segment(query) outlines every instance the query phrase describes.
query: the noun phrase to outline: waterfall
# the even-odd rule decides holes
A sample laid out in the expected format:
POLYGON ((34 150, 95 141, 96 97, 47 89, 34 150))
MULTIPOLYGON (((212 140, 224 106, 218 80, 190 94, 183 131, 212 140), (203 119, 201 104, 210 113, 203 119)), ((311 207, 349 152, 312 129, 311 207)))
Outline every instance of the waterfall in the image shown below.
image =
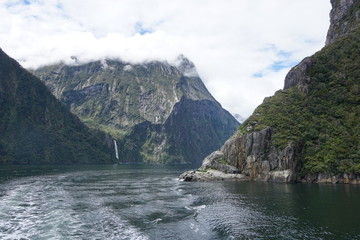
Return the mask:
POLYGON ((114 140, 115 154, 116 157, 119 161, 118 149, 116 140, 114 140))

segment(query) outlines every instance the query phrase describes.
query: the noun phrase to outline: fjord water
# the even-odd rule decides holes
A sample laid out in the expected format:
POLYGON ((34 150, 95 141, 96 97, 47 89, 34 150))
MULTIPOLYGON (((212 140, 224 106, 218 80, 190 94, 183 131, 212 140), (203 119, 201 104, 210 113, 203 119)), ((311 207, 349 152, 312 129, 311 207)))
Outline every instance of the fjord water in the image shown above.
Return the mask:
POLYGON ((161 239, 360 239, 360 187, 347 185, 287 184, 280 184, 245 182, 180 182, 177 178, 187 167, 171 166, 128 165, 114 165, 112 166, 75 166, 0 167, 0 239, 161 239))

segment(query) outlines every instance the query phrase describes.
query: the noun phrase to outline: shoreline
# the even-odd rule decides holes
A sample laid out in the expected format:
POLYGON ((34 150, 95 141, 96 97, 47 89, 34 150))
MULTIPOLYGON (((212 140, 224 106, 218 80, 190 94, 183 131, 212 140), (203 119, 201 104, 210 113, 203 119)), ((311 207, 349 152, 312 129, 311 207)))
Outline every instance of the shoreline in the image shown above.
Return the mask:
POLYGON ((255 179, 249 177, 244 174, 236 173, 225 173, 221 171, 213 169, 209 169, 205 170, 192 170, 182 173, 179 177, 180 181, 191 182, 195 182, 230 181, 256 181, 260 182, 283 183, 304 183, 327 184, 339 184, 360 185, 360 178, 354 175, 350 175, 346 174, 336 176, 328 174, 308 175, 303 178, 289 181, 288 178, 263 178, 260 176, 255 179))

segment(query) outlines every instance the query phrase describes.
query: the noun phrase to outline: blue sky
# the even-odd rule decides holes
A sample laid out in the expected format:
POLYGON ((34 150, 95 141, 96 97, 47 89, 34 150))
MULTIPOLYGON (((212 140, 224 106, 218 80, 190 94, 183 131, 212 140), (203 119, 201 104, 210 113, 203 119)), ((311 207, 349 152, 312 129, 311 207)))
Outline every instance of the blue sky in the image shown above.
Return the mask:
POLYGON ((25 67, 32 68, 60 61, 71 62, 70 56, 76 56, 82 62, 107 58, 118 58, 131 62, 140 62, 146 60, 159 60, 172 62, 179 54, 183 54, 194 62, 203 81, 215 98, 229 111, 247 117, 264 98, 271 95, 283 86, 284 77, 291 67, 324 46, 327 29, 329 24, 330 0, 207 0, 205 5, 202 0, 79 0, 3 0, 0 4, 0 30, 1 48, 17 60, 25 67))
POLYGON ((142 23, 141 22, 137 22, 135 25, 135 31, 141 35, 148 34, 148 33, 152 33, 152 31, 153 30, 144 28, 142 23))
POLYGON ((21 0, 19 1, 9 1, 5 3, 5 6, 8 8, 15 7, 13 6, 20 5, 24 5, 26 6, 31 4, 31 1, 29 0, 21 0))
POLYGON ((277 56, 279 60, 275 61, 272 62, 267 68, 263 69, 259 72, 254 73, 252 76, 254 78, 263 78, 267 73, 272 72, 280 72, 285 69, 286 70, 293 67, 294 66, 299 62, 295 59, 292 61, 288 59, 294 59, 292 58, 292 54, 291 52, 279 51, 273 46, 270 48, 272 51, 276 51, 276 56, 277 56))

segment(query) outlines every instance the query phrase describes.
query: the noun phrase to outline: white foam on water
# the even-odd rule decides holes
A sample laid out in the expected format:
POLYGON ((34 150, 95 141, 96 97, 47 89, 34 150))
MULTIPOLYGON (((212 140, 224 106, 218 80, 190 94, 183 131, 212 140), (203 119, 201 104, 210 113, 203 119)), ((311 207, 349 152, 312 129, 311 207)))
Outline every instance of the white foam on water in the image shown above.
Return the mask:
POLYGON ((101 239, 119 239, 148 240, 148 237, 144 234, 137 228, 133 226, 123 219, 118 215, 110 208, 104 207, 100 211, 96 212, 97 216, 94 220, 93 225, 93 230, 95 230, 93 234, 100 233, 98 236, 101 239))
POLYGON ((53 176, 54 177, 25 178, 19 181, 13 182, 10 187, 0 199, 0 239, 8 240, 19 239, 93 239, 120 239, 145 240, 149 239, 141 231, 116 215, 112 210, 101 205, 102 202, 93 197, 77 199, 77 196, 73 196, 64 188, 69 187, 69 184, 59 184, 58 180, 66 180, 66 178, 53 176), (87 200, 91 203, 82 212, 77 208, 87 200))
POLYGON ((42 180, 35 180, 23 179, 21 182, 17 181, 16 186, 6 192, 5 196, 1 197, 0 213, 1 211, 0 220, 0 239, 13 239, 26 238, 33 239, 41 237, 47 239, 56 239, 65 233, 70 232, 77 228, 82 223, 72 214, 72 210, 67 201, 58 201, 62 199, 68 199, 66 192, 61 187, 54 185, 46 177, 42 180))
POLYGON ((163 220, 160 218, 158 218, 153 221, 151 222, 157 224, 159 222, 163 220))
POLYGON ((206 205, 201 205, 199 206, 193 207, 193 209, 198 210, 200 210, 206 208, 206 205))

